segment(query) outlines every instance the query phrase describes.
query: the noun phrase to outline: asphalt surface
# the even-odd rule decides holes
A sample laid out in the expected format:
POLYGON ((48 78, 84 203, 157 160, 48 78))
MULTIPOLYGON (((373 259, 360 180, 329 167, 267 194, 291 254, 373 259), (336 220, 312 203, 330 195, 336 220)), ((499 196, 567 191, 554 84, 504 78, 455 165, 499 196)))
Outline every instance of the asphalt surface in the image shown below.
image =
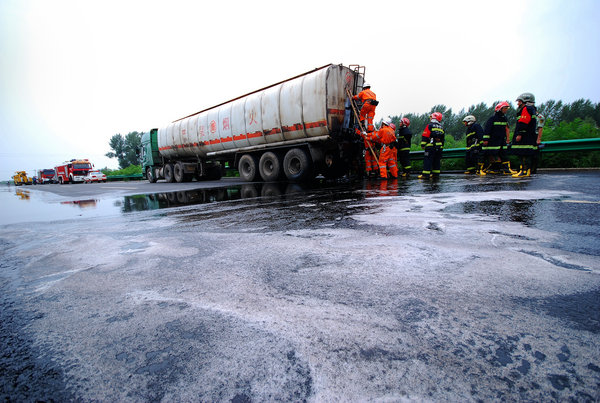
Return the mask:
POLYGON ((6 401, 490 401, 600 401, 600 175, 596 172, 542 173, 530 178, 444 176, 438 181, 366 181, 338 184, 243 184, 233 179, 180 185, 138 182, 0 188, 3 213, 0 217, 0 350, 0 398, 6 401))

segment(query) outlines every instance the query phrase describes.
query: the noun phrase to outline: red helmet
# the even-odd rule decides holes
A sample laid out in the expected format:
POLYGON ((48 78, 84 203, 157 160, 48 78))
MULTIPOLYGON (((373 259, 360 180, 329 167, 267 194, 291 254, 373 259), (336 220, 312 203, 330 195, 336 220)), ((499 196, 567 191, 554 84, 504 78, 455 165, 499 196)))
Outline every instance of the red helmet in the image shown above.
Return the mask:
POLYGON ((431 114, 430 118, 433 119, 438 120, 436 121, 441 122, 443 118, 443 115, 439 112, 435 112, 431 114))
POLYGON ((497 112, 501 110, 504 107, 510 107, 509 103, 505 101, 501 102, 499 102, 495 107, 495 111, 497 112))
POLYGON ((392 122, 389 126, 394 130, 396 130, 396 125, 393 123, 392 122))
POLYGON ((401 121, 402 124, 406 127, 410 126, 410 120, 407 118, 402 118, 401 121))

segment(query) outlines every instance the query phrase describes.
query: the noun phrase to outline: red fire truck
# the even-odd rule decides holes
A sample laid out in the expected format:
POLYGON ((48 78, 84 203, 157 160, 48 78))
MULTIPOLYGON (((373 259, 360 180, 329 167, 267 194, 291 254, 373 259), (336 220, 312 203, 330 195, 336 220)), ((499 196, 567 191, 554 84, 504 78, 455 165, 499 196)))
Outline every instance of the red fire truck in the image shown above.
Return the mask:
POLYGON ((37 183, 39 184, 54 183, 55 171, 54 169, 41 169, 37 171, 37 183))
POLYGON ((93 166, 88 159, 72 159, 72 160, 65 162, 61 165, 55 167, 56 179, 60 184, 81 182, 82 183, 84 182, 84 178, 93 167, 93 166))

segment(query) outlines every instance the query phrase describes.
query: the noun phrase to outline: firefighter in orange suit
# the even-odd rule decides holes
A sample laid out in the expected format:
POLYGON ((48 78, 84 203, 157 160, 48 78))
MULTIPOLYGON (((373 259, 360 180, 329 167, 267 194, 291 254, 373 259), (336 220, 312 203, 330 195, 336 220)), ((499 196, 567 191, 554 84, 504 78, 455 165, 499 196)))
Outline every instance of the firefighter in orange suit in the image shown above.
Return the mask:
POLYGON ((360 100, 362 103, 362 107, 359 114, 359 119, 367 133, 373 132, 374 130, 373 122, 375 115, 375 109, 378 102, 376 99, 376 94, 370 90, 370 84, 364 83, 363 86, 363 90, 357 95, 352 98, 355 100, 360 100), (365 125, 365 120, 366 118, 367 124, 365 125))
POLYGON ((372 150, 373 145, 373 141, 369 141, 369 135, 373 133, 362 132, 362 136, 364 140, 364 149, 365 169, 367 177, 377 177, 378 170, 378 166, 376 158, 373 154, 372 150))
POLYGON ((368 135, 368 140, 382 144, 379 157, 379 166, 380 178, 384 179, 388 179, 388 170, 392 178, 397 178, 398 174, 398 170, 396 161, 397 157, 397 153, 395 147, 396 138, 394 128, 391 127, 391 121, 387 120, 384 120, 380 129, 368 135))

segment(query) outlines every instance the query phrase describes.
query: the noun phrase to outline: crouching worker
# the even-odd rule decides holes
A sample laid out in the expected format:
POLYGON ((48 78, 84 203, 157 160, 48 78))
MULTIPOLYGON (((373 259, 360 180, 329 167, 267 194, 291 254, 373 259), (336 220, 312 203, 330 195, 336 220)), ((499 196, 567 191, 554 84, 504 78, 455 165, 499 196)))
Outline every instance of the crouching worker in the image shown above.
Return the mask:
POLYGON ((396 140, 395 133, 395 129, 392 125, 391 121, 387 120, 383 120, 380 130, 374 132, 368 136, 368 140, 382 144, 380 151, 379 158, 379 166, 380 178, 387 179, 389 169, 389 173, 392 178, 397 178, 398 174, 398 170, 396 161, 397 155, 395 147, 396 140))
POLYGON ((419 179, 426 179, 439 177, 441 170, 441 162, 443 147, 445 139, 445 134, 441 123, 443 116, 440 112, 435 112, 430 115, 430 122, 423 131, 422 136, 421 146, 424 150, 423 170, 421 175, 418 176, 419 179))

